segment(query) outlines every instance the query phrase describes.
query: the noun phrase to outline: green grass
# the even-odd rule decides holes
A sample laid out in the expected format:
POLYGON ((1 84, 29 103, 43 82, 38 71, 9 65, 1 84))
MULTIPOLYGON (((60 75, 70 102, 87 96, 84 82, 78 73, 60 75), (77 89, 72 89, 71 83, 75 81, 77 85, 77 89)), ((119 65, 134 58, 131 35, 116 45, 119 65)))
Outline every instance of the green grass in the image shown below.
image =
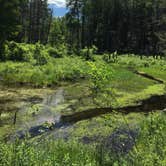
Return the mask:
POLYGON ((61 81, 66 81, 70 80, 70 81, 78 79, 81 77, 86 76, 87 72, 87 64, 82 59, 78 57, 74 57, 70 58, 68 57, 64 57, 66 58, 53 59, 49 61, 46 65, 38 66, 34 65, 30 63, 8 62, 0 63, 0 76, 2 80, 3 83, 8 85, 19 84, 35 86, 48 86, 55 85, 61 81))
POLYGON ((133 55, 131 56, 130 54, 129 56, 125 55, 126 56, 119 56, 118 60, 118 64, 129 69, 134 69, 145 72, 158 78, 162 79, 166 81, 166 59, 155 59, 151 57, 143 57, 143 59, 140 59, 140 57, 133 55))
POLYGON ((117 102, 116 104, 121 107, 123 106, 134 105, 138 104, 140 100, 143 100, 149 98, 151 96, 156 95, 160 95, 165 94, 165 85, 161 84, 158 84, 150 86, 148 88, 138 92, 134 93, 128 93, 116 91, 115 95, 117 95, 117 102))
POLYGON ((113 77, 111 81, 111 86, 119 91, 130 93, 138 92, 143 90, 154 84, 154 82, 150 80, 137 75, 130 71, 124 68, 117 65, 113 68, 113 77))
POLYGON ((159 78, 165 81, 166 83, 166 67, 165 69, 163 68, 161 67, 163 66, 154 66, 150 68, 140 68, 140 71, 142 71, 151 75, 157 78, 159 78))
MULTIPOLYGON (((36 140, 36 139, 22 141, 18 141, 11 143, 0 142, 0 166, 36 165, 34 166, 43 165, 49 166, 54 165, 61 166, 65 165, 74 166, 123 166, 138 166, 142 165, 149 166, 166 166, 166 160, 165 158, 166 154, 166 131, 165 113, 154 113, 150 115, 138 114, 131 114, 124 116, 115 112, 113 114, 105 115, 89 120, 83 121, 73 125, 71 128, 67 129, 71 136, 68 141, 61 141, 53 139, 52 135, 49 136, 39 142, 40 138, 36 140), (131 128, 139 128, 139 135, 136 141, 136 144, 128 154, 114 154, 113 149, 103 147, 103 142, 101 143, 102 140, 110 136, 112 132, 118 128, 124 127, 127 131, 130 125, 131 128), (86 145, 82 143, 81 139, 85 136, 97 142, 86 145)), ((51 57, 49 58, 47 63, 43 65, 37 65, 32 62, 16 62, 8 61, 0 63, 0 78, 2 83, 9 86, 14 85, 28 85, 37 87, 54 86, 63 82, 70 82, 70 85, 68 89, 68 97, 73 97, 77 99, 83 96, 83 105, 77 107, 77 111, 84 110, 94 106, 86 96, 89 96, 94 90, 97 96, 99 92, 99 99, 104 105, 104 100, 106 100, 105 106, 109 106, 107 100, 110 100, 112 105, 119 106, 134 105, 139 101, 147 98, 153 95, 160 95, 165 93, 165 84, 157 84, 153 81, 134 74, 131 70, 136 70, 143 71, 156 77, 166 80, 165 69, 166 64, 165 60, 157 60, 144 57, 141 60, 138 56, 129 56, 120 56, 115 63, 107 63, 103 61, 101 57, 95 57, 95 62, 88 62, 80 57, 65 57, 56 59, 51 57), (110 96, 105 96, 103 89, 109 89, 112 94, 115 98, 114 102, 110 96), (73 84, 80 81, 79 85, 73 84), (96 86, 98 91, 96 91, 96 86)), ((0 97, 3 97, 3 94, 0 97)))
POLYGON ((39 165, 50 166, 54 165, 61 166, 65 165, 68 166, 108 166, 112 165, 119 166, 123 165, 130 166, 141 166, 139 165, 154 166, 156 165, 161 166, 165 166, 166 162, 166 141, 165 143, 166 135, 166 128, 165 113, 155 113, 143 118, 139 123, 140 125, 139 135, 136 141, 136 144, 131 151, 127 154, 117 154, 111 149, 105 147, 104 142, 96 144, 89 144, 87 145, 77 141, 71 141, 63 142, 65 141, 43 140, 41 142, 29 141, 17 141, 14 143, 5 144, 0 142, 0 166, 18 166, 20 165, 25 166, 33 165, 37 166, 39 165))
POLYGON ((25 141, 23 142, 18 142, 11 144, 0 144, 0 165, 3 166, 27 166, 31 165, 40 166, 40 165, 45 166, 50 166, 54 165, 61 166, 65 165, 82 166, 88 166, 92 165, 95 166, 96 164, 95 155, 95 151, 90 147, 73 142, 67 143, 68 142, 58 141, 59 142, 51 141, 46 141, 39 143, 31 143, 31 144, 25 141))

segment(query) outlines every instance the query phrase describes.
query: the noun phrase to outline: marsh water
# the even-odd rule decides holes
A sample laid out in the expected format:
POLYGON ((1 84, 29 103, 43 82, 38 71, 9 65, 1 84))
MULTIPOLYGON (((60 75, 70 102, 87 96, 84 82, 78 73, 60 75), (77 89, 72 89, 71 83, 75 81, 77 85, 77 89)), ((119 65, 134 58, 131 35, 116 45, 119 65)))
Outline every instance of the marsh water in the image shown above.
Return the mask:
MULTIPOLYGON (((11 88, 2 86, 0 88, 0 139, 5 139, 10 140, 14 138, 24 138, 28 132, 32 138, 40 135, 44 135, 44 137, 51 135, 56 138, 67 138, 71 135, 75 135, 75 132, 78 137, 86 138, 84 139, 87 140, 86 134, 92 133, 93 129, 95 134, 100 134, 100 132, 95 130, 100 128, 103 129, 102 134, 108 132, 108 135, 112 130, 117 128, 118 120, 120 116, 116 118, 115 126, 111 124, 113 119, 108 119, 114 116, 105 117, 101 117, 105 114, 112 112, 111 108, 98 108, 93 102, 90 93, 89 86, 87 82, 83 82, 79 83, 75 83, 65 84, 58 87, 52 88, 35 88, 21 87, 19 88, 15 87, 11 88), (84 120, 85 120, 85 123, 79 124, 75 123, 84 120), (91 120, 95 117, 99 117, 100 119, 91 120), (108 125, 105 125, 106 121, 108 121, 108 125), (83 130, 85 131, 82 133, 78 133, 83 130), (110 124, 112 125, 110 128, 110 124)), ((130 120, 133 127, 136 120, 137 122, 138 118, 142 119, 143 115, 140 111, 149 112, 155 108, 155 110, 159 108, 160 110, 166 108, 166 96, 164 95, 162 96, 154 96, 144 101, 142 101, 142 105, 126 107, 126 111, 133 112, 139 112, 140 110, 139 116, 134 114, 131 117, 129 114, 129 122, 130 120), (158 102, 158 98, 161 102, 158 102)), ((123 125, 120 121, 120 125, 123 126, 123 125)))
POLYGON ((86 83, 78 83, 74 84, 61 85, 62 86, 49 89, 49 88, 36 89, 24 87, 20 88, 16 88, 0 87, 0 136, 1 138, 9 136, 14 134, 20 131, 27 131, 32 128, 36 126, 49 125, 54 124, 59 122, 61 115, 73 112, 79 109, 84 109, 84 102, 86 102, 86 96, 88 91, 88 87, 86 83))

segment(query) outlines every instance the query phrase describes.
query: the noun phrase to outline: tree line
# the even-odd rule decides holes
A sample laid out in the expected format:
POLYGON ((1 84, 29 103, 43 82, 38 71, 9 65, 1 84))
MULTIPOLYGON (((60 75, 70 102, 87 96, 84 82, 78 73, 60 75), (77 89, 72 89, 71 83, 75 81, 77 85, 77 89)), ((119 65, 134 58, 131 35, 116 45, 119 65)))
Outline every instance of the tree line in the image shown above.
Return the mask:
POLYGON ((51 9, 48 8, 47 0, 12 0, 8 1, 4 0, 0 0, 0 42, 1 46, 2 44, 5 40, 14 40, 18 42, 20 42, 35 43, 39 41, 43 44, 46 44, 48 41, 48 37, 52 20, 52 13, 51 9))
POLYGON ((8 1, 4 0, 0 0, 0 48, 1 48, 5 40, 14 40, 18 42, 33 43, 39 42, 43 44, 50 44, 55 47, 65 43, 69 50, 76 50, 78 54, 82 48, 89 48, 95 45, 98 49, 99 52, 113 52, 117 51, 120 53, 129 53, 127 52, 138 54, 159 54, 164 55, 166 52, 166 0, 90 0, 66 0, 68 11, 64 17, 60 18, 53 18, 52 14, 52 10, 48 8, 47 0, 12 0, 8 1))
POLYGON ((116 50, 123 53, 126 52, 130 52, 138 54, 164 54, 166 50, 166 0, 94 0, 67 0, 67 7, 70 9, 66 16, 68 28, 70 32, 70 44, 76 46, 74 47, 82 48, 93 45, 97 46, 101 52, 105 51, 112 52, 116 50))

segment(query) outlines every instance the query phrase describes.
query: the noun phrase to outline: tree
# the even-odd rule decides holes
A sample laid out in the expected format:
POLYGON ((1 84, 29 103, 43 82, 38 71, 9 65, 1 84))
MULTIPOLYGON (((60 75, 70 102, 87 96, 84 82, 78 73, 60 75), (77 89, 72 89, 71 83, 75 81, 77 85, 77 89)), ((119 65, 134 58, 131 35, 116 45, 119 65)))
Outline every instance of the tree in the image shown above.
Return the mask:
POLYGON ((65 43, 65 36, 67 35, 66 32, 66 26, 64 20, 64 18, 54 18, 52 22, 49 36, 49 42, 51 45, 51 46, 55 47, 53 46, 58 46, 65 43))
POLYGON ((48 40, 48 37, 50 29, 52 18, 52 13, 51 9, 48 9, 47 0, 31 0, 29 6, 29 14, 30 12, 29 23, 28 40, 29 43, 35 43, 39 41, 44 44, 46 44, 48 40))
POLYGON ((166 49, 165 45, 166 41, 166 4, 165 0, 94 0, 83 0, 85 1, 77 0, 68 0, 67 3, 69 11, 67 15, 68 27, 70 33, 69 40, 69 44, 72 45, 82 46, 82 47, 96 45, 98 47, 100 52, 112 52, 117 51, 122 53, 131 52, 129 53, 144 54, 148 55, 151 54, 164 54, 166 49))
POLYGON ((71 46, 76 48, 78 52, 80 50, 81 46, 81 36, 80 38, 81 32, 81 24, 80 19, 81 21, 81 16, 83 4, 83 0, 67 0, 67 6, 69 10, 69 11, 66 17, 67 19, 66 18, 67 22, 67 25, 69 29, 70 33, 70 39, 71 37, 70 44, 71 46))
POLYGON ((7 40, 18 34, 19 30, 21 25, 19 23, 19 19, 18 19, 20 15, 20 0, 12 0, 8 1, 4 0, 0 0, 0 49, 2 49, 2 46, 5 40, 7 40))

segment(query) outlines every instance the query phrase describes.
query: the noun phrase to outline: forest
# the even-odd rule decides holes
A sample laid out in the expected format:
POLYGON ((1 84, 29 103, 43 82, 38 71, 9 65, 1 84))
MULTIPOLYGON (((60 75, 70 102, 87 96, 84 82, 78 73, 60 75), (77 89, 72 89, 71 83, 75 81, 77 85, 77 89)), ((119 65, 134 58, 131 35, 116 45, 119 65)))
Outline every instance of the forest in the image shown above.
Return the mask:
POLYGON ((66 0, 66 11, 65 15, 58 17, 54 15, 56 9, 50 8, 50 0, 0 0, 0 166, 81 166, 166 166, 166 160, 166 54, 166 0, 66 0))

